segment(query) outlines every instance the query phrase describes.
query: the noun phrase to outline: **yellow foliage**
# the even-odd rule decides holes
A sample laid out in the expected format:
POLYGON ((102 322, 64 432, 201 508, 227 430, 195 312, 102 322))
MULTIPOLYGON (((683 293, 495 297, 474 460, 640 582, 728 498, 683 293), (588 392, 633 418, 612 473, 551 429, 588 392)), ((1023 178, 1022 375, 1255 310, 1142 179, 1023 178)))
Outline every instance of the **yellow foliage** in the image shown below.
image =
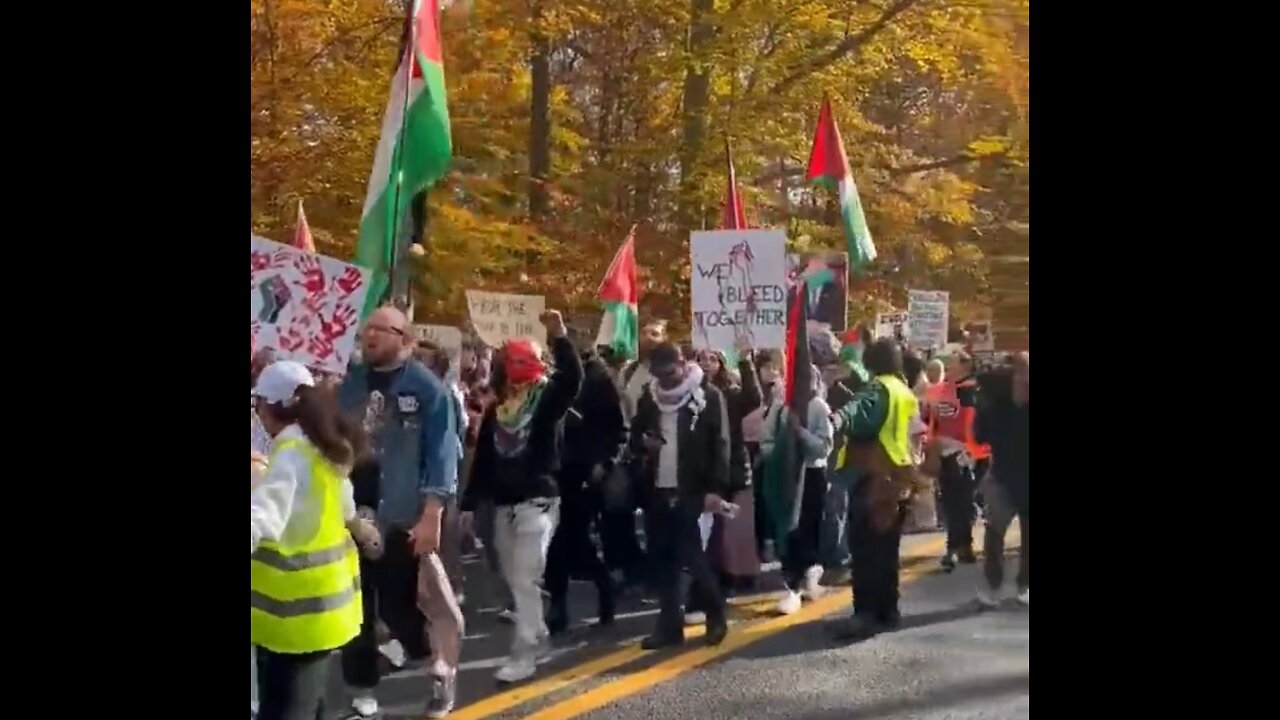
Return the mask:
MULTIPOLYGON (((723 141, 729 137, 752 224, 786 226, 796 248, 843 248, 830 193, 803 187, 803 171, 821 98, 831 97, 881 260, 853 284, 858 312, 900 302, 906 286, 948 289, 958 304, 990 300, 983 249, 992 228, 1027 222, 1028 17, 1026 0, 633 0, 542 0, 546 11, 535 23, 529 0, 476 0, 468 13, 445 13, 444 55, 455 148, 454 170, 430 196, 429 254, 417 267, 420 314, 444 321, 463 320, 466 287, 545 292, 550 301, 588 312, 607 264, 632 223, 641 222, 637 249, 646 295, 641 310, 687 322, 687 232, 718 224, 725 188, 723 141), (536 223, 528 220, 531 34, 538 31, 551 40, 549 210, 536 223), (709 74, 704 93, 686 82, 699 71, 709 74)), ((300 197, 322 251, 346 257, 352 251, 401 32, 401 4, 382 0, 251 0, 252 229, 270 237, 287 238, 300 197)))

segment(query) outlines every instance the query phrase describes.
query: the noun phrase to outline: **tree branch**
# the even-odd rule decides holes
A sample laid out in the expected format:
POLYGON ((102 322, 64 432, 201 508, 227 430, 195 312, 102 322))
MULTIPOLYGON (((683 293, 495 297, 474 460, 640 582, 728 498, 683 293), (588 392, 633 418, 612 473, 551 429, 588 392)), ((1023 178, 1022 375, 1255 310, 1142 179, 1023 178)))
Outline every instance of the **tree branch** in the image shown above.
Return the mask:
POLYGON ((826 52, 812 57, 801 64, 772 87, 769 91, 768 95, 777 95, 785 92, 791 87, 812 74, 828 67, 858 50, 868 41, 894 21, 897 17, 923 0, 895 0, 892 4, 883 10, 878 18, 868 26, 849 36, 826 52))
MULTIPOLYGON (((993 155, 975 156, 968 153, 963 153, 950 158, 940 160, 897 167, 885 166, 877 166, 876 169, 886 170, 892 175, 896 176, 907 175, 977 162, 1004 162, 1008 159, 1006 155, 1001 154, 993 155)), ((752 185, 757 187, 786 178, 792 178, 801 176, 806 172, 806 168, 797 166, 769 171, 758 176, 751 181, 752 185)), ((799 158, 791 158, 797 162, 799 158)))

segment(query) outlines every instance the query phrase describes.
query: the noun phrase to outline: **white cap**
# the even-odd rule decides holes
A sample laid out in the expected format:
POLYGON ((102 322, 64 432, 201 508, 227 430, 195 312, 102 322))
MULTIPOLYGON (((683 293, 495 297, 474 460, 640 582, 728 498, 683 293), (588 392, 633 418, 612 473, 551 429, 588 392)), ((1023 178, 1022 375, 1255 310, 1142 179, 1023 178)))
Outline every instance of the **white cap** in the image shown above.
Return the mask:
POLYGON ((311 372, 303 365, 295 361, 278 361, 264 368, 260 374, 252 393, 271 404, 281 404, 289 406, 299 386, 315 387, 316 382, 311 372))

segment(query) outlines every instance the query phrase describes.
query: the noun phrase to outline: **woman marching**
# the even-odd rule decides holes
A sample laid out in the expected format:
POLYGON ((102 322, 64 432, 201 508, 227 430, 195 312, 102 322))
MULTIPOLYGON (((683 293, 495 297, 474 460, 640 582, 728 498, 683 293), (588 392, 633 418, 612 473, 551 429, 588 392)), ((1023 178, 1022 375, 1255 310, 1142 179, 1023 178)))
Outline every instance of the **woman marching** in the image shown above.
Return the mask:
POLYGON ((358 634, 362 621, 361 598, 356 550, 351 541, 351 534, 363 543, 377 543, 377 531, 369 522, 357 519, 348 475, 358 444, 355 428, 341 420, 332 393, 317 387, 313 375, 300 363, 282 360, 263 369, 253 389, 257 413, 272 440, 267 474, 251 492, 251 636, 257 652, 259 711, 256 720, 314 720, 322 716, 330 660, 334 652, 358 634))

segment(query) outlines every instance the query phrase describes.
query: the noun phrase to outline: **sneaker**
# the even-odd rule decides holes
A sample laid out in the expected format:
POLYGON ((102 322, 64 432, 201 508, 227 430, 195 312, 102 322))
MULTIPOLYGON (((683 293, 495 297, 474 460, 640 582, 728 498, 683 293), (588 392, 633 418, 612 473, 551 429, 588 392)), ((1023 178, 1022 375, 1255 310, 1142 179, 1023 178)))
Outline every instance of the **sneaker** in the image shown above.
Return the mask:
POLYGON ((825 590, 820 583, 825 571, 821 565, 813 565, 805 573, 803 588, 803 592, 804 598, 814 602, 824 596, 825 590))
POLYGON ((686 626, 699 625, 703 624, 707 621, 706 613, 698 611, 693 612, 689 612, 684 615, 684 622, 686 626))
POLYGON ((793 591, 787 591, 779 603, 777 609, 779 614, 784 615, 793 615, 801 609, 802 603, 800 594, 793 591))
POLYGON ((991 588, 988 586, 984 586, 977 592, 977 598, 980 605, 987 609, 994 609, 999 607, 1003 600, 1003 594, 1001 588, 991 588))
POLYGON ((960 549, 957 554, 958 561, 962 564, 975 564, 977 560, 975 552, 972 547, 966 547, 960 549))
POLYGON ((497 681, 505 683, 513 683, 525 680, 533 676, 536 672, 536 664, 532 656, 525 658, 511 658, 494 674, 497 681))
POLYGON ((355 696, 351 702, 352 718, 376 718, 379 712, 379 705, 377 699, 371 695, 355 696))
POLYGON ((1016 598, 1019 605, 1029 607, 1029 587, 1019 591, 1016 598))
POLYGON ((427 700, 426 713, 428 718, 444 718, 452 711, 456 702, 456 673, 447 677, 433 676, 432 681, 431 697, 427 700))
POLYGON ((387 642, 379 645, 379 651, 392 665, 398 669, 403 668, 407 660, 406 652, 402 644, 397 639, 392 639, 387 642))
POLYGON ((957 558, 954 552, 948 551, 942 557, 940 563, 941 567, 944 571, 949 573, 953 571, 957 564, 957 558))

